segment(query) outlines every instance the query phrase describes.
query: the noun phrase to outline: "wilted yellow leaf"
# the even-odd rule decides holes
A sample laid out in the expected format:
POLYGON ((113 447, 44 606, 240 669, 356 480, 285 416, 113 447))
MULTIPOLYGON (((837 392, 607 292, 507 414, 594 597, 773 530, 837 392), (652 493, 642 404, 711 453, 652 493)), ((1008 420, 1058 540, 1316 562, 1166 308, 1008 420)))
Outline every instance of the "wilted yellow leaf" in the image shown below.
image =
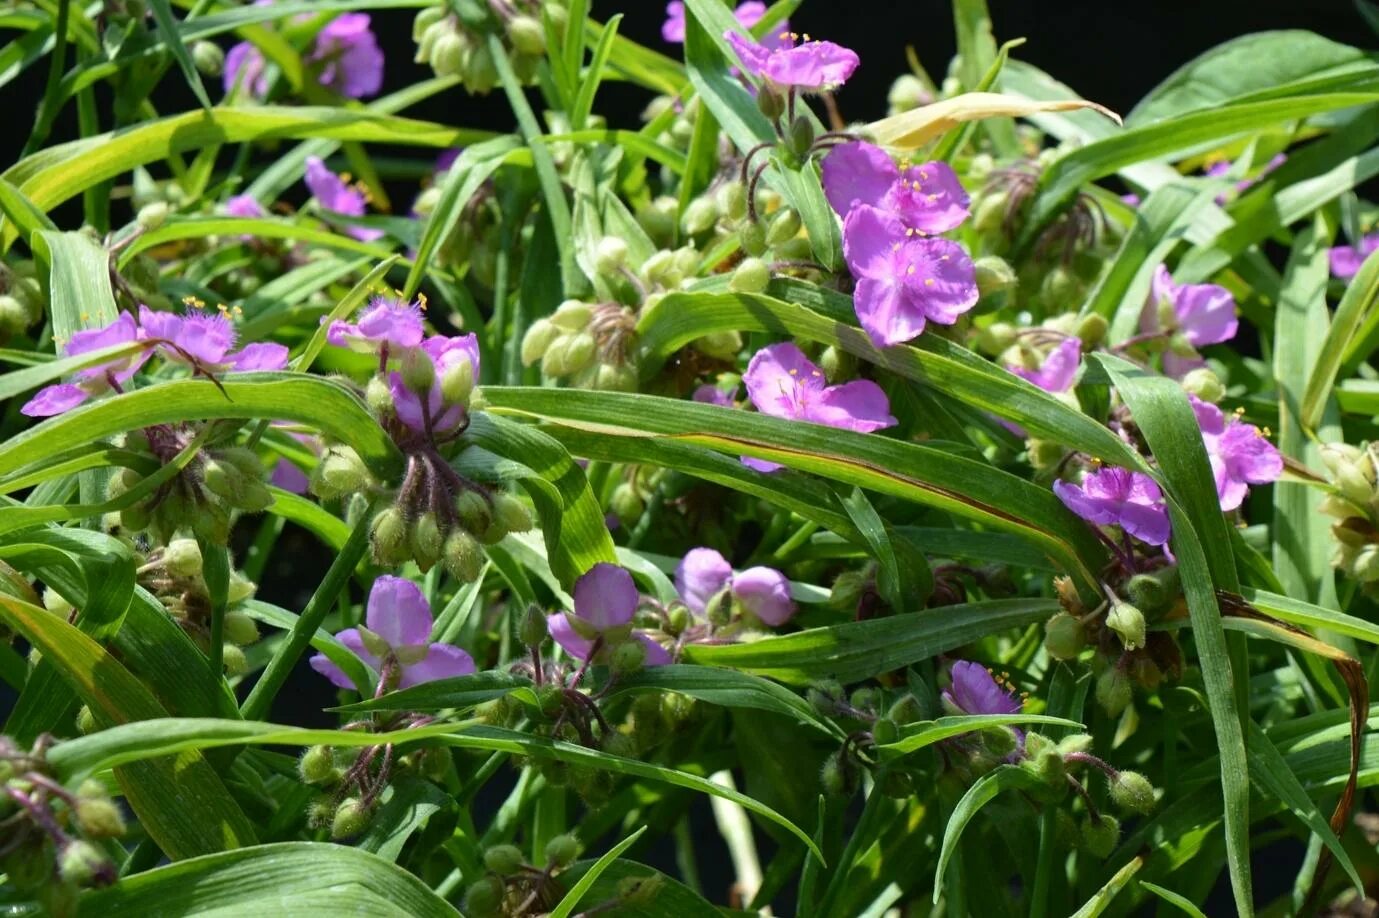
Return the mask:
POLYGON ((1041 101, 997 93, 974 92, 963 94, 874 122, 864 130, 880 145, 903 150, 913 150, 963 123, 994 117, 1021 117, 1043 112, 1052 112, 1091 108, 1120 124, 1122 120, 1116 113, 1096 103, 1084 100, 1065 100, 1041 101))

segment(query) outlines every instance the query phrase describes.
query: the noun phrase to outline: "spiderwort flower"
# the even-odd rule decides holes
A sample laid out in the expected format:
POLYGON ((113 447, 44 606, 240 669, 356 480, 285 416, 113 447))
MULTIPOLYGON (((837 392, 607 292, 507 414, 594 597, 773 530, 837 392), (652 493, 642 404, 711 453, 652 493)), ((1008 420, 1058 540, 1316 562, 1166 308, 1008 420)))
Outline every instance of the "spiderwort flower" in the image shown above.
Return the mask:
POLYGON ((715 385, 706 383, 697 387, 692 395, 692 400, 698 402, 717 405, 725 407, 732 407, 736 396, 736 388, 729 392, 715 385))
POLYGON ((1332 247, 1329 251, 1330 272, 1335 277, 1345 281, 1356 275, 1365 259, 1379 247, 1379 233, 1364 235, 1356 245, 1332 247))
POLYGON ((843 224, 844 256, 856 281, 853 304, 860 322, 876 346, 882 347, 909 341, 922 333, 928 321, 950 326, 977 303, 979 295, 973 262, 960 245, 945 239, 908 235, 903 224, 893 215, 866 204, 854 205, 843 224))
POLYGON ((346 13, 329 22, 318 34, 308 61, 323 65, 318 78, 320 83, 350 98, 360 99, 377 94, 383 82, 384 55, 370 26, 370 15, 363 13, 346 13))
POLYGON ((226 316, 217 314, 195 314, 182 316, 169 312, 155 311, 141 305, 140 310, 141 337, 157 342, 159 352, 170 362, 193 365, 210 372, 231 371, 277 370, 286 366, 289 350, 281 344, 264 342, 251 344, 239 351, 232 352, 237 337, 234 327, 226 316))
POLYGON ((448 433, 461 425, 465 419, 468 393, 478 381, 480 358, 476 334, 455 337, 435 336, 426 339, 421 346, 422 359, 430 360, 433 368, 432 380, 425 394, 426 401, 423 407, 422 395, 408 386, 402 373, 394 371, 389 374, 388 383, 398 417, 406 426, 418 432, 440 434, 448 433))
MULTIPOLYGON (((666 43, 681 44, 685 41, 686 21, 684 3, 679 0, 674 0, 666 5, 666 19, 662 26, 661 34, 666 43)), ((751 29, 763 18, 767 10, 766 4, 757 0, 748 0, 738 5, 733 14, 744 29, 751 29)), ((778 40, 778 32, 763 37, 762 44, 768 47, 775 47, 778 40)), ((782 23, 778 31, 788 31, 788 23, 782 23)))
POLYGON ((1065 338, 1048 354, 1040 367, 1034 370, 1013 366, 1009 367, 1010 371, 1048 392, 1056 394, 1064 392, 1071 388, 1081 366, 1081 340, 1071 336, 1065 338))
MULTIPOLYGON (((365 627, 347 629, 337 634, 336 638, 379 675, 396 672, 397 688, 404 688, 435 680, 473 674, 476 670, 473 659, 465 650, 449 644, 429 641, 434 619, 430 607, 420 589, 413 582, 386 574, 375 580, 366 606, 365 627)), ((311 667, 341 689, 354 689, 354 684, 344 672, 324 654, 317 654, 310 658, 311 667)))
POLYGON ((265 216, 266 211, 257 199, 252 194, 242 194, 233 196, 226 200, 223 206, 223 210, 226 215, 241 218, 260 218, 265 216))
MULTIPOLYGON (((321 207, 329 213, 347 217, 362 217, 366 211, 366 196, 362 191, 347 184, 343 178, 330 170, 319 157, 311 156, 306 161, 305 182, 321 207)), ((385 235, 381 230, 364 227, 350 226, 345 229, 349 235, 362 242, 370 242, 385 235)))
POLYGON ((835 146, 822 162, 822 180, 826 196, 839 216, 846 216, 855 205, 863 204, 894 215, 908 228, 923 233, 940 233, 956 228, 968 217, 970 199, 951 167, 941 162, 932 162, 900 168, 885 150, 869 143, 857 141, 835 146))
MULTIPOLYGON (((60 414, 77 406, 88 399, 113 389, 118 390, 149 358, 150 352, 146 349, 77 371, 73 382, 60 383, 43 388, 21 408, 21 413, 31 417, 48 417, 60 414)), ((134 315, 122 312, 117 319, 102 328, 75 332, 64 348, 64 354, 70 357, 140 340, 140 333, 134 315)))
POLYGON ((1115 467, 1106 467, 1085 476, 1080 486, 1061 481, 1054 481, 1053 489, 1064 505, 1085 520, 1098 525, 1117 525, 1130 534, 1151 545, 1161 545, 1169 540, 1170 525, 1161 490, 1151 477, 1145 474, 1115 467))
POLYGON ((956 661, 951 668, 951 686, 940 695, 944 705, 952 714, 981 715, 1007 715, 1019 713, 1022 707, 1020 699, 1000 684, 986 667, 972 661, 956 661))
POLYGON ((676 588, 685 604, 698 616, 705 616, 712 600, 721 595, 730 596, 739 605, 767 625, 778 626, 788 621, 795 611, 795 605, 790 596, 789 582, 780 571, 762 566, 756 566, 735 574, 726 559, 714 549, 703 547, 689 551, 677 567, 675 577, 676 588))
MULTIPOLYGON (((829 386, 822 371, 793 343, 781 343, 763 348, 754 355, 743 378, 750 400, 759 411, 775 417, 805 421, 865 433, 895 425, 898 421, 890 414, 888 398, 877 384, 868 380, 857 380, 843 384, 829 386)), ((744 464, 759 471, 772 471, 782 467, 777 463, 745 457, 744 464)))
POLYGON ((226 94, 231 93, 238 84, 250 98, 263 99, 268 95, 269 85, 265 59, 253 42, 243 41, 232 46, 226 55, 222 77, 223 87, 226 94))
POLYGON ((332 345, 346 347, 360 353, 390 354, 397 355, 409 349, 420 346, 425 335, 421 307, 418 303, 409 303, 388 297, 376 296, 357 316, 354 323, 335 320, 327 330, 327 341, 332 345))
POLYGON ((587 662, 596 651, 595 644, 602 642, 601 647, 629 639, 640 641, 646 651, 646 665, 664 665, 671 662, 669 653, 648 635, 629 629, 641 599, 630 574, 626 569, 608 563, 597 563, 576 581, 573 594, 574 613, 560 612, 547 617, 548 631, 556 643, 577 659, 587 662))
POLYGON ((1196 347, 1225 342, 1233 338, 1238 330, 1234 298, 1226 288, 1213 284, 1176 284, 1165 266, 1159 265, 1154 275, 1149 306, 1142 315, 1142 331, 1152 331, 1161 323, 1168 324, 1181 333, 1189 344, 1196 347))
MULTIPOLYGON (((1258 183, 1286 162, 1287 156, 1283 153, 1277 153, 1254 177, 1247 177, 1236 182, 1234 186, 1234 194, 1239 195, 1258 183)), ((1213 178, 1221 178, 1226 176, 1233 166, 1232 162, 1223 160, 1214 163, 1205 170, 1205 176, 1213 178)), ((1226 204, 1231 195, 1223 192, 1215 197, 1215 203, 1222 205, 1226 204)))
POLYGON ((723 35, 737 54, 747 72, 760 77, 781 88, 816 92, 832 90, 847 81, 860 63, 858 54, 833 42, 807 40, 796 46, 796 36, 783 30, 777 34, 777 47, 757 42, 730 29, 723 35))
POLYGON ((1281 454, 1266 438, 1258 427, 1243 422, 1233 415, 1228 419, 1218 407, 1189 395, 1201 432, 1213 472, 1222 511, 1238 509, 1252 484, 1266 484, 1277 480, 1284 470, 1281 454))

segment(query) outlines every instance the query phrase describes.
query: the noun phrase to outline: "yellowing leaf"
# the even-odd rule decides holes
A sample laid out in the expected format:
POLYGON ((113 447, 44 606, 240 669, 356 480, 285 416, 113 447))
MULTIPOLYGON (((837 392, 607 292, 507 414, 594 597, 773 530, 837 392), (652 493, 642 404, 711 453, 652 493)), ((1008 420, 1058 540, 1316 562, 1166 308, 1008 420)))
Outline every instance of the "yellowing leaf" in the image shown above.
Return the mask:
POLYGON ((1121 125, 1122 120, 1116 113, 1096 103, 1085 100, 1053 100, 1043 101, 991 92, 970 92, 874 122, 865 130, 879 145, 905 150, 914 149, 966 122, 995 117, 1024 117, 1032 114, 1092 108, 1121 125))

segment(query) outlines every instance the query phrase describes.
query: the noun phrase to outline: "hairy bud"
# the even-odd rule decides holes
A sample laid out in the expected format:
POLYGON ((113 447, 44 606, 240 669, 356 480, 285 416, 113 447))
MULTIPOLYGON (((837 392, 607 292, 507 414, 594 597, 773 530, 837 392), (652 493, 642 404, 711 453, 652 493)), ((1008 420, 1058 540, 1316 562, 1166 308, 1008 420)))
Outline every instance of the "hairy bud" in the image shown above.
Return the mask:
POLYGON ((1109 784, 1110 796, 1117 806, 1123 809, 1143 814, 1151 813, 1156 803, 1153 785, 1144 775, 1133 771, 1121 771, 1109 784))
POLYGON ((1058 660, 1070 660, 1076 658, 1086 645, 1085 629, 1079 620, 1066 612, 1058 612, 1046 622, 1044 645, 1049 655, 1058 660))
POLYGON ((363 832, 369 823, 371 814, 362 801, 354 797, 348 797, 340 804, 335 813, 331 826, 331 838, 336 841, 353 837, 363 832))
POLYGON ((483 857, 484 864, 487 869, 500 876, 507 876, 517 873, 522 867, 524 859, 520 850, 515 845, 507 844, 500 844, 485 850, 483 857))
POLYGON ((1126 650, 1133 650, 1143 647, 1145 642, 1146 625, 1143 613, 1135 606, 1125 602, 1116 602, 1111 606, 1106 618, 1106 625, 1119 636, 1126 650))
POLYGON ((547 843, 544 851, 547 862, 562 868, 573 862, 578 855, 579 849, 578 839, 573 835, 567 833, 555 836, 547 843))

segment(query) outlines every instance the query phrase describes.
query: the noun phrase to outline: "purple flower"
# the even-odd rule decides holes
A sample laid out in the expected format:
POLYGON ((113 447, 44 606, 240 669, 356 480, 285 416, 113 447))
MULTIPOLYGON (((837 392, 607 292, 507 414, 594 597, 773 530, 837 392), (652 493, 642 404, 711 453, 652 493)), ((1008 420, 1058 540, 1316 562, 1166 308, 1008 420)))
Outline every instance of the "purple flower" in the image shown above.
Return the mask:
POLYGON ((597 563, 576 581, 573 596, 575 613, 560 612, 547 617, 548 631, 556 642, 575 658, 587 661, 594 652, 596 642, 612 643, 629 638, 641 642, 647 651, 646 665, 664 665, 671 662, 669 653, 645 633, 628 631, 641 599, 629 572, 618 566, 607 563, 597 563))
MULTIPOLYGON (((754 355, 743 378, 750 400, 759 411, 775 417, 799 420, 865 433, 895 425, 898 421, 890 414, 887 396, 876 383, 864 379, 829 387, 822 371, 793 343, 781 343, 763 348, 754 355)), ((744 463, 759 471, 772 471, 782 466, 764 460, 744 458, 744 463)))
POLYGON ((969 216, 969 198, 951 167, 941 162, 931 162, 900 169, 885 150, 861 141, 842 144, 833 148, 823 160, 822 181, 828 201, 840 216, 846 216, 855 205, 866 205, 894 215, 908 228, 923 233, 940 233, 956 228, 969 216))
POLYGON ((1332 247, 1329 251, 1330 272, 1337 279, 1347 280, 1356 274, 1367 257, 1379 247, 1379 233, 1364 235, 1357 245, 1332 247))
POLYGON ((240 194, 227 199, 223 206, 223 210, 226 215, 241 218, 262 218, 266 213, 263 207, 253 195, 247 194, 240 194))
POLYGON ((370 26, 370 15, 362 13, 346 13, 331 21, 318 33, 314 48, 307 61, 323 65, 318 78, 321 84, 335 90, 345 97, 360 99, 377 94, 383 83, 384 55, 370 26))
POLYGON ((1283 461, 1279 452, 1265 437, 1258 427, 1243 422, 1233 415, 1228 419, 1218 407, 1189 395, 1213 472, 1222 511, 1237 510, 1248 492, 1248 485, 1266 484, 1277 480, 1283 472, 1283 461))
MULTIPOLYGON (((349 217, 360 217, 365 215, 367 200, 365 194, 357 188, 348 185, 343 178, 330 170, 319 157, 311 156, 306 159, 305 182, 321 207, 329 213, 349 217)), ((385 234, 380 230, 365 227, 349 226, 345 231, 358 241, 369 242, 381 237, 385 234)))
POLYGON ((1067 391, 1073 384, 1081 365, 1081 340, 1075 337, 1066 337, 1048 354, 1043 363, 1037 370, 1030 370, 1020 367, 1010 366, 1010 371, 1050 393, 1061 393, 1067 391))
MULTIPOLYGON (((667 43, 682 44, 685 39, 685 10, 683 2, 674 0, 666 5, 666 20, 662 26, 662 37, 667 43)), ((757 0, 747 0, 738 5, 734 12, 735 17, 744 29, 751 29, 763 18, 767 10, 766 4, 757 0)), ((778 42, 777 33, 763 37, 762 44, 774 48, 778 42)), ((788 23, 781 23, 779 31, 788 31, 788 23)))
POLYGON ((782 29, 773 44, 759 43, 730 29, 723 35, 737 54, 747 72, 764 78, 777 87, 807 91, 831 90, 846 82, 860 63, 858 55, 851 50, 828 41, 807 41, 800 45, 795 45, 796 36, 782 29))
POLYGON ((240 372, 283 369, 287 364, 288 348, 277 343, 256 343, 232 353, 236 340, 236 333, 228 318, 217 314, 196 314, 181 316, 168 312, 154 311, 145 306, 140 306, 141 337, 157 342, 159 352, 169 361, 198 367, 211 372, 231 370, 240 372))
POLYGON ((1085 520, 1100 525, 1119 525, 1128 533, 1149 544, 1162 545, 1168 540, 1170 533, 1169 519, 1159 487, 1148 475, 1115 467, 1106 467, 1085 476, 1080 486, 1056 480, 1053 487, 1056 494, 1067 507, 1085 520))
POLYGON ((265 58, 252 42, 244 41, 233 45, 226 55, 222 77, 224 91, 228 94, 238 85, 250 97, 260 99, 266 97, 269 88, 265 58))
MULTIPOLYGON (((1288 157, 1282 152, 1274 156, 1260 171, 1257 175, 1245 178, 1236 182, 1234 188, 1235 194, 1240 194, 1252 187, 1285 163, 1288 157)), ((1205 172, 1206 176, 1213 178, 1221 178, 1228 174, 1233 164, 1228 161, 1219 161, 1208 167, 1205 172)), ((1230 196, 1226 192, 1216 196, 1215 201, 1218 205, 1224 205, 1230 196)))
POLYGON ((1142 317, 1142 330, 1153 331, 1160 320, 1160 304, 1167 304, 1172 310, 1174 326, 1194 348, 1224 342, 1234 338, 1238 328, 1234 298, 1226 288, 1213 284, 1176 284, 1164 265, 1159 265, 1154 275, 1150 301, 1142 317))
POLYGON ((973 263, 962 247, 950 240, 909 235, 900 220, 891 214, 865 204, 858 204, 848 213, 843 230, 844 255, 855 280, 854 307, 861 324, 878 348, 907 341, 921 334, 929 320, 949 326, 976 304, 979 296, 973 263))
POLYGON ((381 353, 385 351, 395 354, 420 346, 425 335, 421 306, 386 297, 374 297, 358 315, 355 323, 333 321, 327 332, 327 341, 332 345, 346 347, 361 353, 381 353))
POLYGON ((676 587, 686 605, 699 616, 704 616, 709 603, 714 597, 727 590, 737 604, 767 625, 780 626, 795 613, 795 605, 790 596, 789 582, 780 571, 762 566, 754 567, 735 574, 726 559, 714 549, 700 547, 688 552, 677 567, 675 578, 676 587))
POLYGON ((448 372, 455 371, 469 374, 468 388, 477 383, 479 375, 479 353, 476 334, 452 337, 432 336, 424 341, 421 348, 424 358, 433 362, 434 376, 423 407, 422 395, 407 386, 400 372, 389 373, 388 382, 398 417, 408 427, 419 432, 437 434, 447 433, 459 427, 466 417, 465 405, 448 402, 444 395, 445 377, 448 372))
POLYGON ((998 682, 987 668, 977 663, 968 661, 956 661, 951 668, 951 686, 940 695, 944 705, 954 713, 972 715, 1009 715, 1019 713, 1022 707, 1020 699, 998 682))
MULTIPOLYGON (((367 603, 365 627, 348 629, 336 635, 337 639, 379 674, 395 667, 398 689, 430 681, 475 673, 475 663, 467 652, 450 644, 429 642, 433 619, 430 607, 419 588, 409 580, 385 575, 375 581, 367 603)), ((346 674, 323 654, 316 654, 310 660, 310 666, 340 688, 351 689, 356 688, 346 674)))
MULTIPOLYGON (((32 417, 47 417, 60 414, 77 406, 88 399, 112 389, 117 389, 135 373, 151 355, 146 349, 77 371, 72 381, 44 387, 20 409, 22 414, 32 417)), ((122 312, 118 318, 103 328, 75 332, 64 348, 64 354, 69 357, 139 340, 141 336, 134 315, 122 312)))
POLYGON ((696 388, 692 396, 693 401, 727 407, 733 407, 737 389, 726 391, 712 384, 703 384, 696 388))

